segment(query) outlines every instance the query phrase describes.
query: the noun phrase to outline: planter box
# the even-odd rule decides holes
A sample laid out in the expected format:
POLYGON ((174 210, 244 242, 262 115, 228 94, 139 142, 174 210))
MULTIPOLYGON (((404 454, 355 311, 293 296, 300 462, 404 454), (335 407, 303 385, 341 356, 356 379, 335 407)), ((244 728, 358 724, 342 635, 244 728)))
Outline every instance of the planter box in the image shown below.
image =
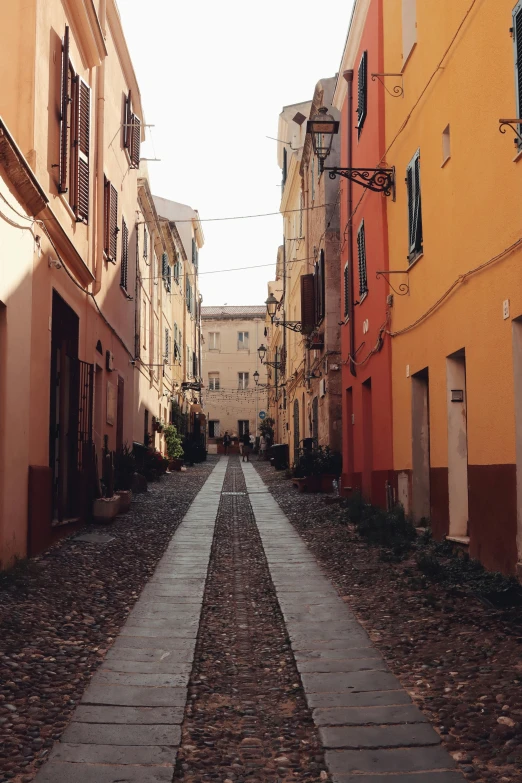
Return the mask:
POLYGON ((292 479, 293 484, 298 487, 299 492, 307 492, 316 493, 320 492, 329 493, 333 493, 333 487, 332 482, 338 477, 328 474, 322 475, 315 475, 302 478, 296 478, 292 479))
POLYGON ((138 473, 134 473, 132 483, 132 491, 134 494, 138 494, 147 492, 147 480, 143 475, 138 473))
POLYGON ((132 491, 126 491, 120 490, 122 491, 116 491, 116 495, 120 498, 119 513, 126 513, 130 509, 132 498, 132 491))
POLYGON ((331 493, 334 491, 333 486, 333 481, 338 480, 338 476, 331 474, 325 474, 320 477, 321 479, 321 491, 327 493, 331 493))
POLYGON ((180 471, 183 464, 183 460, 178 458, 174 459, 169 461, 169 470, 174 471, 180 471))
POLYGON ((305 492, 307 488, 307 483, 308 479, 306 478, 294 478, 293 477, 292 482, 298 489, 301 493, 305 492))
POLYGON ((100 522, 110 522, 117 516, 120 506, 120 499, 118 495, 114 495, 110 498, 100 498, 95 500, 93 504, 93 513, 92 515, 94 520, 100 522))

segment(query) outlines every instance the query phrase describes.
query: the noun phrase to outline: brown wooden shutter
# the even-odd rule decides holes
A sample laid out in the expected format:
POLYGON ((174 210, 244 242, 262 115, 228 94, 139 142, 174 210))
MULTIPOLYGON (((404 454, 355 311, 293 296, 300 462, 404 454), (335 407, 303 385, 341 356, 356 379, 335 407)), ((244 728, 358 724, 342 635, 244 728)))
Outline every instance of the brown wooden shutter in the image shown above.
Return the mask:
POLYGON ((67 193, 68 157, 68 125, 67 121, 68 115, 68 108, 70 101, 69 76, 69 27, 66 25, 63 42, 62 51, 61 104, 60 129, 60 149, 59 172, 59 193, 67 193))
POLYGON ((104 175, 104 246, 104 253, 107 258, 109 254, 110 220, 110 183, 104 175))
POLYGON ((131 115, 132 117, 131 108, 131 93, 130 89, 128 95, 125 100, 124 105, 123 132, 124 148, 130 149, 131 143, 131 115))
POLYGON ((110 198, 109 213, 109 257, 115 264, 117 259, 117 246, 118 224, 118 194, 113 185, 109 183, 110 198))
POLYGON ((76 128, 77 136, 75 140, 76 159, 75 194, 75 203, 74 210, 77 220, 87 223, 89 216, 89 204, 90 190, 89 186, 90 176, 90 167, 89 163, 90 151, 90 100, 91 92, 90 87, 78 76, 75 100, 77 113, 76 118, 76 128))
POLYGON ((132 127, 130 128, 131 132, 130 152, 131 164, 131 168, 139 168, 140 162, 141 127, 141 121, 136 115, 132 114, 131 117, 131 121, 132 127))
POLYGON ((127 291, 128 275, 128 229, 124 218, 122 218, 122 235, 121 264, 120 285, 127 291))
POLYGON ((315 324, 315 306, 314 283, 314 274, 301 275, 301 311, 302 333, 309 334, 313 331, 315 324))

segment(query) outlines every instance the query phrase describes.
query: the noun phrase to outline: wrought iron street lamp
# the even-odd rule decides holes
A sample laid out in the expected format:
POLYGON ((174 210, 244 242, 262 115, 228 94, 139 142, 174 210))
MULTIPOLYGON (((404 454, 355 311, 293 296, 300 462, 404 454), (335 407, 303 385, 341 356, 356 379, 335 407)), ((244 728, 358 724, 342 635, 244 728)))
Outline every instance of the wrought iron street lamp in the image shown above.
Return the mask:
MULTIPOLYGON (((273 362, 266 360, 267 348, 262 343, 258 349, 258 353, 261 363, 274 368, 278 370, 283 366, 283 362, 279 361, 273 362)), ((254 377, 255 379, 255 372, 254 377)))
POLYGON ((265 303, 266 305, 267 313, 270 318, 272 324, 273 323, 279 303, 273 293, 270 293, 265 303))
POLYGON ((302 332, 302 323, 299 321, 288 321, 285 319, 281 320, 275 320, 275 315, 280 303, 276 298, 271 292, 265 303, 266 305, 267 312, 271 320, 271 323, 296 332, 302 332))
POLYGON ((372 191, 383 193, 387 196, 395 194, 395 168, 354 168, 328 167, 323 164, 330 154, 334 136, 339 132, 339 123, 328 112, 327 108, 323 106, 313 118, 307 122, 307 133, 311 134, 314 152, 319 160, 321 172, 328 171, 330 179, 335 179, 336 176, 341 176, 351 180, 372 191))

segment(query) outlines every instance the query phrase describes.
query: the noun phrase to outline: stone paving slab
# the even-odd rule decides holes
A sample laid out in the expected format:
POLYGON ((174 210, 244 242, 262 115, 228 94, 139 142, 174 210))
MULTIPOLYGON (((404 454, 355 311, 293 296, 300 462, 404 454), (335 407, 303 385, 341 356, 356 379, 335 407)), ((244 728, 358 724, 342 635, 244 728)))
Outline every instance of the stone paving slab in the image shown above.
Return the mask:
MULTIPOLYGON (((442 747, 409 747, 407 748, 364 750, 338 750, 326 752, 326 761, 331 772, 342 774, 355 774, 376 773, 380 774, 418 772, 423 771, 428 772, 436 769, 449 770, 455 767, 455 763, 450 755, 442 747)), ((461 783, 465 780, 461 777, 461 783)), ((360 783, 366 783, 363 779, 360 783)))
POLYGON ((179 725, 158 724, 136 725, 83 723, 74 721, 66 729, 62 738, 62 743, 108 745, 143 746, 178 746, 181 739, 181 729, 179 725))
POLYGON ((36 779, 39 783, 123 783, 171 783, 174 770, 173 766, 131 766, 87 764, 67 763, 60 763, 49 761, 40 770, 36 779))
POLYGON ((436 745, 440 744, 440 737, 428 723, 423 724, 364 726, 351 725, 347 726, 325 727, 319 729, 324 748, 347 748, 351 749, 404 747, 436 745))
POLYGON ((247 490, 262 541, 275 590, 281 608, 309 707, 326 751, 326 763, 335 783, 464 783, 460 773, 453 771, 456 763, 440 744, 440 738, 390 671, 351 610, 338 594, 271 494, 262 491, 267 488, 253 466, 242 462, 247 490))
POLYGON ((385 725, 417 723, 427 722, 426 716, 414 704, 399 705, 359 708, 347 708, 315 709, 313 716, 316 726, 363 726, 367 724, 385 725))
POLYGON ((84 724, 119 724, 144 726, 149 725, 165 725, 169 724, 180 725, 183 720, 184 711, 182 707, 172 708, 163 708, 107 706, 99 706, 79 705, 75 711, 74 719, 84 724))
POLYGON ((60 741, 55 744, 49 760, 36 775, 35 783, 160 783, 172 780, 187 694, 187 687, 192 665, 217 512, 228 460, 223 458, 217 464, 192 504, 104 661, 93 677, 60 741))

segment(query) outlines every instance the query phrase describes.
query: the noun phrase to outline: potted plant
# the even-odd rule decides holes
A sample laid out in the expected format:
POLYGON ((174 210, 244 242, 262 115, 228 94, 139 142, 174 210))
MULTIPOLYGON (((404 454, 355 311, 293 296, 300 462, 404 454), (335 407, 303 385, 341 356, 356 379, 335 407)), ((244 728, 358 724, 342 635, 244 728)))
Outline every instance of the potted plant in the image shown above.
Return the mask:
POLYGON ((115 492, 120 498, 120 512, 125 512, 129 510, 132 498, 132 486, 134 474, 136 470, 136 459, 132 451, 127 444, 125 444, 114 453, 114 486, 115 492))
POLYGON ((333 481, 340 477, 342 459, 339 453, 331 451, 329 447, 319 447, 315 449, 300 449, 299 457, 293 468, 293 482, 301 492, 307 491, 312 492, 333 492, 333 481))
POLYGON ((118 513, 120 508, 120 497, 114 491, 114 457, 112 453, 107 450, 104 450, 102 461, 102 476, 100 481, 101 491, 101 497, 96 498, 93 503, 92 516, 95 521, 105 523, 112 522, 118 513))
POLYGON ((182 446, 182 439, 176 427, 172 424, 165 427, 164 433, 168 457, 169 459, 169 469, 180 471, 183 464, 183 459, 184 452, 182 446))

